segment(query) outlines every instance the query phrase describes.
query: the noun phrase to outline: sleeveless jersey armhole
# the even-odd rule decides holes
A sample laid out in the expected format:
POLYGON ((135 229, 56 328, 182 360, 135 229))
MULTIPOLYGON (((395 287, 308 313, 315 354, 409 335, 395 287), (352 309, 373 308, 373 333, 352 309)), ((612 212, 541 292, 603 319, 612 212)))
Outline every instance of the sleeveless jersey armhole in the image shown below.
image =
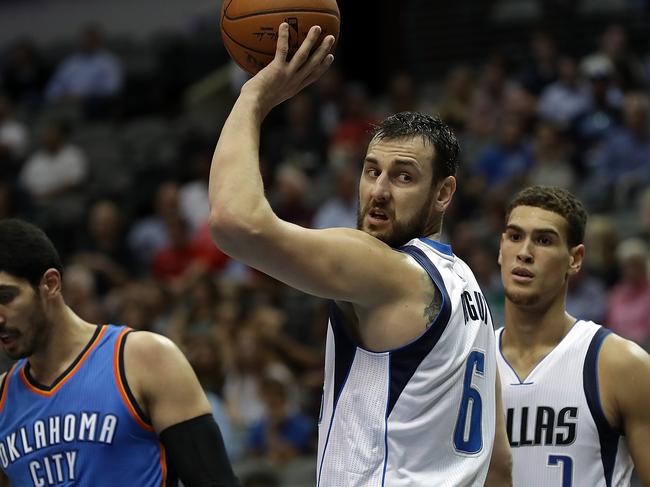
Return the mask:
POLYGON ((120 334, 116 342, 114 361, 114 372, 115 378, 121 397, 130 413, 138 424, 144 429, 148 431, 153 431, 153 427, 150 418, 144 412, 138 403, 128 383, 124 362, 124 351, 128 335, 135 331, 129 328, 125 328, 120 334))

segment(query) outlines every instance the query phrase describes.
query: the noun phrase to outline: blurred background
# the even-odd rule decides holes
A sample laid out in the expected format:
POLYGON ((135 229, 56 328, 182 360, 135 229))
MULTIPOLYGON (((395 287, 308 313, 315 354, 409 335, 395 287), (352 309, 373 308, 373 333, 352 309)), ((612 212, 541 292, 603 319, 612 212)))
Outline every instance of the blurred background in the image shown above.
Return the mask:
MULTIPOLYGON (((0 0, 0 217, 23 217, 46 229, 66 263, 64 295, 69 305, 87 321, 124 324, 170 336, 187 354, 209 396, 244 487, 313 486, 316 425, 320 403, 327 303, 293 290, 226 257, 211 244, 206 222, 208 211, 207 184, 210 159, 222 125, 246 75, 230 62, 219 37, 219 2, 199 0, 0 0)), ((567 307, 573 315, 600 322, 647 348, 650 344, 650 283, 647 275, 650 240, 650 6, 649 0, 413 0, 364 2, 341 0, 342 30, 333 67, 314 86, 276 109, 264 123, 261 155, 268 196, 279 217, 309 227, 356 226, 357 179, 371 123, 397 111, 416 110, 439 115, 454 127, 462 143, 462 167, 457 195, 445 222, 444 240, 474 269, 498 323, 502 322, 503 296, 496 258, 506 202, 516 189, 533 183, 560 185, 578 194, 589 208, 586 267, 571 283, 567 307)))

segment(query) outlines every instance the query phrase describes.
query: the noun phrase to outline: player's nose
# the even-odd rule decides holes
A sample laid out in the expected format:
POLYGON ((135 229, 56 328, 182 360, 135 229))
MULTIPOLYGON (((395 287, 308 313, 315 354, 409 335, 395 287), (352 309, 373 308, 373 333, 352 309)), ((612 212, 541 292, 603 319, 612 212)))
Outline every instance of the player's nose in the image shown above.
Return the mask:
POLYGON ((517 260, 521 262, 528 263, 533 263, 533 255, 531 245, 532 247, 532 241, 529 239, 525 239, 522 243, 517 250, 517 260))
POLYGON ((378 201, 387 201, 390 197, 390 192, 389 181, 388 177, 386 173, 382 173, 374 182, 371 192, 371 196, 378 201))

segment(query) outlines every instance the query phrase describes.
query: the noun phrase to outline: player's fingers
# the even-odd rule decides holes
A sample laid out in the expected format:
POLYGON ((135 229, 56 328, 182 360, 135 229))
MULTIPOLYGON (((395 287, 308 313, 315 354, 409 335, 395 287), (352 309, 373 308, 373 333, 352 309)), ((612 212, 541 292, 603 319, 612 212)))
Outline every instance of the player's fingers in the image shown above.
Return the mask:
POLYGON ((288 54, 289 48, 289 27, 287 23, 284 22, 279 25, 278 31, 278 41, 277 39, 275 58, 276 61, 285 62, 288 54))
POLYGON ((310 56, 306 63, 301 69, 305 78, 310 77, 312 72, 321 66, 327 56, 330 52, 334 44, 335 40, 334 36, 328 35, 323 40, 316 50, 310 56))
POLYGON ((312 26, 309 31, 305 39, 302 43, 299 48, 290 61, 290 67, 297 71, 306 61, 309 57, 309 55, 316 43, 321 33, 321 29, 320 26, 312 26))
POLYGON ((326 70, 330 67, 333 62, 334 58, 333 54, 327 54, 318 67, 310 73, 303 83, 303 88, 313 83, 323 75, 326 70))

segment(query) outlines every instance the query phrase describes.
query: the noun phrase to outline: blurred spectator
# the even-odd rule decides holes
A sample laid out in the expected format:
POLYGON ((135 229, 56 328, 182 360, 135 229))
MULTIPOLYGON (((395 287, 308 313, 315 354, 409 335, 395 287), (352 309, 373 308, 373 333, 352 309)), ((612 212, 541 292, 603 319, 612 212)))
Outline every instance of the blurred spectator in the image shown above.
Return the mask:
POLYGON ((226 371, 224 389, 224 397, 228 406, 229 413, 238 426, 247 429, 257 422, 261 420, 264 414, 264 405, 260 387, 263 378, 268 377, 281 381, 289 388, 294 388, 294 378, 286 365, 275 357, 262 340, 262 336, 257 330, 250 326, 239 326, 233 343, 232 362, 226 371))
POLYGON ((358 204, 357 193, 358 175, 356 169, 350 165, 347 165, 333 170, 335 179, 335 191, 318 209, 314 217, 314 228, 327 228, 340 227, 357 228, 357 210, 358 204))
POLYGON ((439 104, 435 110, 439 115, 441 119, 447 123, 455 130, 461 132, 466 128, 467 121, 471 105, 474 87, 474 78, 472 69, 468 66, 464 65, 460 65, 447 72, 444 85, 444 91, 439 104))
POLYGON ((628 196, 630 192, 642 188, 650 182, 650 98, 644 93, 631 93, 625 96, 624 111, 624 126, 614 132, 607 138, 601 151, 595 155, 591 165, 598 173, 601 183, 615 186, 622 194, 624 202, 628 202, 628 196))
POLYGON ((95 280, 91 271, 87 268, 80 264, 66 265, 65 271, 66 277, 63 287, 63 294, 67 303, 82 319, 94 323, 100 323, 105 321, 105 314, 100 301, 96 293, 95 280))
POLYGON ((31 196, 38 200, 46 200, 60 195, 65 192, 80 186, 86 177, 88 170, 86 157, 82 149, 69 142, 69 127, 62 123, 55 123, 46 128, 41 141, 42 148, 28 158, 20 174, 20 180, 31 196))
POLYGON ((104 47, 103 35, 98 25, 88 25, 81 30, 78 51, 66 57, 56 69, 46 88, 46 97, 48 101, 53 102, 69 100, 82 100, 91 115, 101 115, 108 107, 110 101, 122 91, 123 75, 121 61, 104 47))
POLYGON ((106 306, 110 314, 112 323, 127 323, 135 329, 161 333, 167 328, 168 310, 171 298, 160 284, 149 279, 130 281, 125 285, 119 288, 115 288, 105 300, 106 306))
POLYGON ((473 165, 475 174, 482 179, 486 187, 490 188, 507 186, 523 178, 528 170, 533 166, 534 160, 530 145, 525 139, 524 131, 520 119, 513 117, 508 117, 502 121, 499 131, 499 140, 487 148, 473 165))
POLYGON ((306 227, 312 227, 313 210, 308 199, 310 192, 311 181, 301 169, 289 163, 285 163, 276 170, 275 183, 271 191, 271 195, 270 200, 275 212, 280 219, 306 227))
POLYGON ((217 286, 212 276, 204 274, 198 277, 190 286, 179 303, 170 320, 168 334, 174 338, 177 343, 182 343, 193 338, 201 337, 207 340, 211 340, 218 324, 217 319, 217 306, 219 302, 219 295, 217 286))
POLYGON ((585 245, 588 250, 585 260, 585 270, 589 272, 603 282, 608 289, 618 281, 619 273, 616 258, 616 250, 619 238, 617 229, 613 219, 608 215, 597 214, 590 216, 585 235, 585 245))
POLYGON ((154 214, 141 218, 134 223, 127 238, 128 244, 136 259, 142 269, 149 269, 153 256, 160 250, 169 244, 169 237, 166 226, 165 221, 180 216, 179 195, 179 187, 177 183, 172 181, 167 181, 160 184, 156 192, 154 204, 154 214))
POLYGON ((528 182, 532 185, 545 185, 569 188, 573 187, 575 179, 574 169, 571 163, 569 143, 557 127, 547 122, 540 122, 536 127, 533 145, 534 164, 528 174, 528 182))
POLYGON ((151 273, 156 279, 168 285, 174 293, 184 293, 194 280, 208 270, 210 266, 210 255, 205 255, 202 250, 194 245, 190 237, 189 228, 186 221, 181 216, 173 216, 165 220, 166 232, 169 237, 169 245, 157 251, 152 259, 151 273))
POLYGON ((211 152, 205 151, 198 151, 192 161, 192 179, 181 186, 179 193, 179 205, 181 214, 189 224, 192 232, 196 232, 207 219, 209 212, 208 184, 211 158, 211 152))
POLYGON ((412 76, 409 73, 401 71, 394 74, 389 78, 386 92, 385 101, 379 103, 381 107, 377 111, 381 117, 391 114, 406 111, 422 111, 422 107, 419 106, 419 99, 418 88, 412 76))
POLYGON ((647 247, 642 240, 634 238, 625 240, 619 244, 616 255, 621 269, 621 281, 613 287, 608 296, 607 325, 617 333, 638 343, 646 346, 650 344, 650 281, 648 277, 648 259, 650 255, 647 247))
POLYGON ((529 44, 530 55, 531 59, 523 69, 520 75, 522 87, 535 96, 539 96, 547 85, 556 81, 558 76, 558 53, 556 44, 554 40, 548 32, 541 31, 537 31, 532 34, 529 44))
POLYGON ((502 123, 509 100, 515 91, 515 87, 512 81, 507 76, 505 59, 500 56, 493 56, 483 67, 471 103, 467 121, 467 130, 474 136, 480 139, 493 137, 502 123))
POLYGON ((48 71, 39 53, 31 40, 21 40, 11 46, 1 67, 0 76, 2 89, 14 103, 32 111, 40 106, 48 75, 48 71))
POLYGON ((477 242, 470 249, 467 259, 467 263, 471 268, 488 303, 493 322, 494 328, 499 328, 504 325, 504 293, 497 260, 497 251, 486 242, 477 242))
POLYGON ((66 125, 59 123, 47 127, 42 138, 41 148, 27 159, 19 174, 19 181, 30 197, 36 212, 34 216, 39 224, 45 229, 54 231, 58 225, 61 235, 50 237, 55 239, 62 249, 68 249, 73 242, 64 236, 65 231, 63 227, 72 227, 78 224, 83 216, 84 183, 88 172, 88 163, 84 151, 79 147, 69 142, 69 131, 66 125), (62 238, 68 242, 61 242, 62 238))
POLYGON ((15 118, 11 102, 6 98, 0 95, 0 153, 6 150, 14 161, 21 161, 26 154, 29 141, 29 132, 26 126, 15 118))
POLYGON ((615 71, 614 75, 624 92, 631 90, 637 90, 644 87, 646 81, 643 70, 643 66, 641 62, 634 53, 630 51, 627 44, 628 38, 625 28, 619 24, 613 24, 608 26, 601 36, 599 50, 589 55, 586 59, 586 61, 607 59, 612 64, 615 71))
POLYGON ((124 284, 131 275, 131 269, 133 269, 134 260, 125 238, 124 217, 120 209, 115 202, 108 200, 99 200, 92 205, 89 211, 86 228, 78 246, 79 251, 72 257, 73 261, 82 264, 92 272, 97 286, 98 295, 104 296, 112 287, 124 284))
POLYGON ((334 144, 348 143, 358 147, 364 146, 369 137, 369 130, 371 126, 376 120, 375 115, 371 112, 369 96, 363 84, 358 83, 351 83, 345 86, 342 105, 342 116, 333 131, 330 142, 334 144))
POLYGON ((574 59, 564 56, 559 60, 559 79, 545 87, 541 94, 538 105, 538 112, 541 118, 555 123, 566 129, 574 118, 587 110, 590 104, 589 88, 581 81, 578 67, 574 59))
POLYGON ((321 78, 315 82, 314 86, 317 96, 316 98, 318 117, 320 125, 327 136, 331 136, 342 115, 341 116, 343 97, 343 78, 339 69, 335 66, 331 66, 321 78))
MULTIPOLYGON (((605 320, 606 312, 607 295, 605 286, 602 280, 592 275, 584 268, 582 271, 572 277, 569 281, 566 303, 567 312, 578 319, 589 320, 600 323, 605 320)), ((586 250, 589 254, 590 249, 586 250)))
POLYGON ((290 161, 309 174, 314 174, 320 170, 325 160, 326 146, 326 137, 320 126, 312 97, 306 93, 300 93, 286 102, 284 107, 286 123, 269 132, 269 134, 264 136, 265 143, 262 148, 270 165, 269 169, 273 171, 281 164, 286 161, 290 161))
POLYGON ((264 412, 262 418, 251 427, 249 435, 249 448, 255 455, 266 458, 274 463, 284 464, 298 456, 310 452, 314 426, 313 422, 299 412, 292 411, 288 402, 286 386, 280 381, 266 377, 260 384, 260 389, 264 404, 264 412))
POLYGON ((582 63, 582 68, 584 76, 587 81, 587 86, 590 91, 590 99, 588 107, 573 120, 572 127, 576 140, 578 153, 589 155, 589 151, 612 132, 620 123, 620 111, 623 101, 623 95, 615 82, 613 68, 610 61, 606 58, 588 60, 582 63))

